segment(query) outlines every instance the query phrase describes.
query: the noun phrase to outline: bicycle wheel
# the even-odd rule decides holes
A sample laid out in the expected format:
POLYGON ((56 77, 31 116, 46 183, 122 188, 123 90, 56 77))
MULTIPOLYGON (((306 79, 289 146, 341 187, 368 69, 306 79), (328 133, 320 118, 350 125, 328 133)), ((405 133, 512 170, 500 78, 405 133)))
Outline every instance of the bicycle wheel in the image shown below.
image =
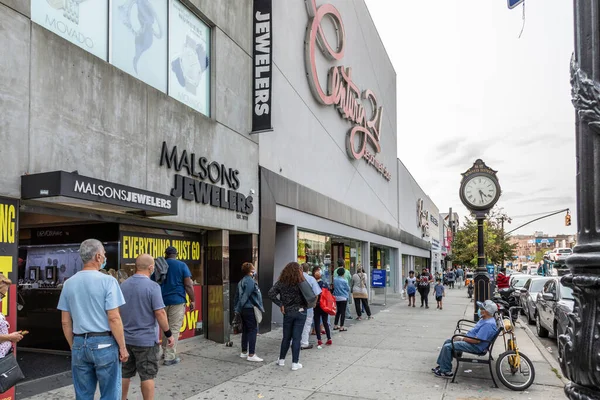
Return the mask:
POLYGON ((518 353, 512 349, 501 354, 496 361, 496 373, 501 382, 508 388, 515 391, 523 391, 530 387, 533 383, 535 378, 535 372, 534 365, 527 356, 520 352, 518 353))

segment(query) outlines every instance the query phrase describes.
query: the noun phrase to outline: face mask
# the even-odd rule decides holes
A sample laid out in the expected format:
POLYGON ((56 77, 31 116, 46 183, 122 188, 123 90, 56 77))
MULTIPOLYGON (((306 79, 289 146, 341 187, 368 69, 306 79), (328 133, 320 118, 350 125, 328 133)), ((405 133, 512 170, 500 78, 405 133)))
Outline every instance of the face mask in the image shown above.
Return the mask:
POLYGON ((104 257, 104 261, 101 265, 101 269, 104 269, 105 268, 107 263, 107 259, 105 255, 104 257))
POLYGON ((252 277, 255 277, 256 274, 255 271, 252 271, 251 274, 252 277))
POLYGON ((480 319, 482 317, 481 313, 481 309, 478 309, 477 314, 480 319))

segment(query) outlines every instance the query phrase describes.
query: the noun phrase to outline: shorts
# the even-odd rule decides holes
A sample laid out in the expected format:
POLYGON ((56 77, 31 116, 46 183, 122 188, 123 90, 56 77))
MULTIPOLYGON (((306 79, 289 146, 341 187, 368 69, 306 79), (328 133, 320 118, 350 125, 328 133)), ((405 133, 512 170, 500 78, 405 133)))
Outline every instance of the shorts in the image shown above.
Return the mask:
POLYGON ((408 297, 415 297, 416 296, 416 292, 411 292, 413 293, 408 293, 408 297))
POLYGON ((436 296, 436 301, 441 302, 443 298, 443 296, 436 296))
POLYGON ((133 377, 138 373, 141 381, 152 380, 157 376, 158 370, 159 344, 154 345, 156 346, 144 347, 130 345, 126 345, 129 356, 128 361, 122 364, 122 378, 129 379, 133 377))

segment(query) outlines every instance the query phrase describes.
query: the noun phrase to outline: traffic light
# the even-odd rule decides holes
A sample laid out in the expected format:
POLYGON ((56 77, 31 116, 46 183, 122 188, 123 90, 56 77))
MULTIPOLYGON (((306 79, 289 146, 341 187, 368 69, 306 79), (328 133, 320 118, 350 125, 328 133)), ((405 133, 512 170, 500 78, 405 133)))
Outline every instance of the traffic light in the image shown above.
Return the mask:
POLYGON ((569 211, 567 211, 567 213, 565 217, 565 226, 571 226, 571 216, 569 211))

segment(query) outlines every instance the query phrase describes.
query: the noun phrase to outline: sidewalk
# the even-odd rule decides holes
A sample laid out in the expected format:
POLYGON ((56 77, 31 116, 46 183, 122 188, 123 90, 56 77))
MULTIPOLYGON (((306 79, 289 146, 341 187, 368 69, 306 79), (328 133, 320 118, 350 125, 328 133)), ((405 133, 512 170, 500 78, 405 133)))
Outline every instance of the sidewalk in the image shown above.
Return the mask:
MULTIPOLYGON (((430 370, 435 364, 440 346, 453 332, 457 319, 472 316, 473 307, 464 290, 453 289, 447 292, 443 311, 435 310, 435 301, 430 309, 412 308, 398 296, 388 296, 387 306, 372 306, 375 320, 349 321, 347 332, 333 334, 333 346, 302 351, 300 361, 305 368, 291 372, 291 352, 288 353, 285 368, 276 366, 282 332, 278 329, 258 337, 257 354, 266 361, 257 365, 239 358, 239 335, 233 337, 234 348, 197 338, 188 340, 181 345, 182 363, 174 367, 161 367, 156 383, 156 399, 285 399, 338 400, 350 398, 357 399, 526 399, 564 399, 563 385, 542 353, 523 329, 517 328, 519 347, 535 364, 536 382, 525 392, 513 392, 502 386, 498 389, 493 388, 487 365, 466 364, 460 368, 456 384, 433 376, 430 370)), ((74 389, 70 386, 30 398, 32 399, 74 399, 74 389)), ((134 380, 128 399, 140 399, 139 380, 134 380)), ((503 345, 498 345, 495 353, 503 352, 503 345)), ((375 298, 375 303, 381 303, 384 298, 375 298)))

